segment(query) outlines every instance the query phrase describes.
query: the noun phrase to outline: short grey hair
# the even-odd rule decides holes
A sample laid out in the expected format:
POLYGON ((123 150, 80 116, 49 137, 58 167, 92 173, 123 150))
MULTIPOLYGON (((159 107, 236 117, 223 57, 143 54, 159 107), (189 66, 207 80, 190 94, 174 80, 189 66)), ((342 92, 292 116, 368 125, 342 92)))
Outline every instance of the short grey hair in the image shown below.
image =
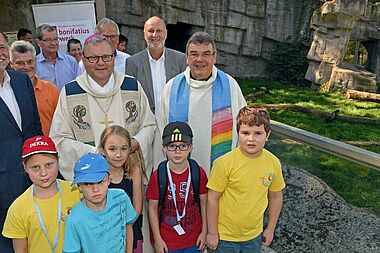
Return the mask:
POLYGON ((41 24, 43 25, 38 26, 36 30, 36 36, 38 39, 42 39, 43 37, 43 32, 49 32, 56 31, 56 28, 50 25, 46 24, 41 24))
POLYGON ((111 43, 105 36, 99 34, 93 35, 92 35, 86 39, 82 50, 84 54, 87 48, 90 44, 92 45, 100 43, 104 41, 109 45, 112 50, 113 50, 112 44, 111 43))
POLYGON ((20 40, 12 43, 9 50, 10 54, 10 59, 12 62, 14 61, 16 57, 15 53, 24 53, 31 52, 35 58, 36 55, 36 53, 35 49, 32 44, 26 41, 20 40))
POLYGON ((189 44, 193 43, 194 44, 203 44, 207 45, 211 44, 213 48, 214 52, 216 52, 216 46, 214 41, 210 35, 206 32, 196 32, 190 37, 186 45, 186 53, 188 53, 188 50, 189 44))
POLYGON ((100 20, 97 24, 95 28, 95 33, 97 34, 101 34, 101 32, 100 31, 102 26, 107 25, 112 25, 116 28, 117 32, 117 35, 120 35, 120 33, 118 25, 112 20, 108 18, 104 18, 100 20))

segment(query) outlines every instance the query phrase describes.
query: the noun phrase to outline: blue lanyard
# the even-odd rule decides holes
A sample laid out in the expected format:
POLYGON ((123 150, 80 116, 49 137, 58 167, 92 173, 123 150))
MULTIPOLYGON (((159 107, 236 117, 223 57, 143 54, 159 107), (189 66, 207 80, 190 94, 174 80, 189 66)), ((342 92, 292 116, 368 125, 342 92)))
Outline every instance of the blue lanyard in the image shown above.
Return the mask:
POLYGON ((50 247, 51 247, 52 253, 54 253, 54 251, 56 247, 58 242, 58 238, 60 226, 61 217, 62 213, 61 214, 62 204, 62 192, 61 188, 60 183, 57 179, 56 181, 59 192, 59 199, 58 208, 57 223, 58 225, 57 230, 55 234, 55 237, 53 245, 51 243, 48 237, 47 231, 45 225, 44 225, 41 213, 37 203, 35 202, 34 197, 34 185, 31 186, 31 194, 33 201, 34 205, 38 218, 41 228, 50 247))
POLYGON ((180 216, 177 206, 176 197, 176 189, 173 183, 173 182, 170 169, 169 166, 169 160, 167 163, 167 173, 170 185, 170 187, 174 204, 176 212, 177 220, 179 224, 181 220, 186 214, 186 206, 188 198, 190 187, 190 182, 191 176, 190 165, 189 168, 188 177, 186 189, 185 194, 185 201, 182 213, 180 216))

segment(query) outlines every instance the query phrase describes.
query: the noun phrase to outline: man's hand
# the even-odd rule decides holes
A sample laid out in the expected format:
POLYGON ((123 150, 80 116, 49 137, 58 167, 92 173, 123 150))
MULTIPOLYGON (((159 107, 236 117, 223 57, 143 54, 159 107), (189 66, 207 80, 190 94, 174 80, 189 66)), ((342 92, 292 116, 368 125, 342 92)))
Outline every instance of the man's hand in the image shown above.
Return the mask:
POLYGON ((136 139, 132 138, 131 143, 131 148, 130 153, 134 153, 136 151, 140 148, 139 143, 136 139))
POLYGON ((206 243, 208 247, 212 250, 216 250, 217 247, 219 242, 219 235, 217 234, 212 233, 208 233, 207 236, 207 241, 206 243))

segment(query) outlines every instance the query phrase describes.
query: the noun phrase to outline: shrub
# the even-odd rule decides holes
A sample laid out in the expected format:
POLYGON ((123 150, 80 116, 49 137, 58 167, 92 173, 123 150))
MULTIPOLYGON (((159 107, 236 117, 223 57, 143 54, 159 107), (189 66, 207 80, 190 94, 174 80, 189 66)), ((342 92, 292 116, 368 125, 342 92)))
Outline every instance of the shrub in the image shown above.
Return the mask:
POLYGON ((284 41, 277 43, 272 52, 270 57, 270 61, 268 66, 268 73, 270 73, 270 77, 274 80, 282 82, 291 83, 305 84, 306 80, 304 79, 308 66, 308 61, 306 57, 308 48, 305 44, 305 40, 301 39, 293 41, 288 39, 284 41))

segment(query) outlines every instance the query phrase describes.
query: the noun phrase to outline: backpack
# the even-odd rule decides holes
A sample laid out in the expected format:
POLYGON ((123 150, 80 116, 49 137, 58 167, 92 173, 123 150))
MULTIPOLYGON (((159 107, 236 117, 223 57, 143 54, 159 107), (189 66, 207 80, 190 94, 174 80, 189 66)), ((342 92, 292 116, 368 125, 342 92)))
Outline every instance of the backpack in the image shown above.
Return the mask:
MULTIPOLYGON (((167 167, 166 169, 167 159, 159 164, 158 169, 157 175, 159 190, 159 200, 158 205, 160 212, 159 223, 160 225, 163 219, 163 211, 166 209, 165 200, 166 197, 168 184, 167 179, 167 167)), ((190 164, 191 179, 191 183, 193 187, 194 199, 195 201, 198 205, 199 212, 201 212, 200 199, 199 193, 200 187, 200 167, 198 163, 194 160, 190 158, 188 158, 189 166, 190 164)))

